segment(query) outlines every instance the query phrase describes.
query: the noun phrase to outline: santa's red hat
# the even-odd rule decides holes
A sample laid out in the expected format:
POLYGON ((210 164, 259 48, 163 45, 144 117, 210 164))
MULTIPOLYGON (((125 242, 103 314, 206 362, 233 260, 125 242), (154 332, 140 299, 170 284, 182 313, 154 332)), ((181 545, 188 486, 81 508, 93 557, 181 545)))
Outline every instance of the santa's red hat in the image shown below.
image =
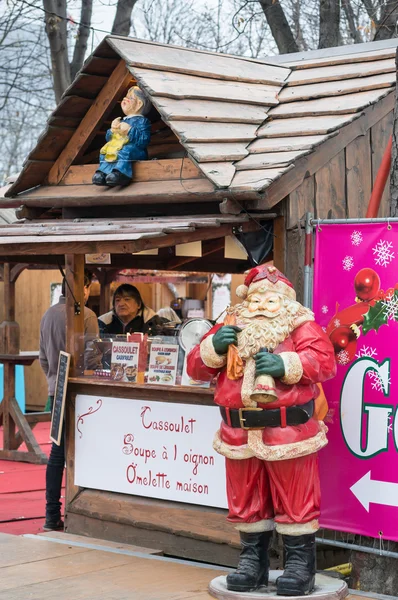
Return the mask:
POLYGON ((238 286, 236 293, 239 298, 246 299, 248 295, 258 291, 272 291, 286 296, 292 300, 296 300, 296 294, 291 282, 274 266, 259 266, 250 270, 246 277, 243 285, 238 286))

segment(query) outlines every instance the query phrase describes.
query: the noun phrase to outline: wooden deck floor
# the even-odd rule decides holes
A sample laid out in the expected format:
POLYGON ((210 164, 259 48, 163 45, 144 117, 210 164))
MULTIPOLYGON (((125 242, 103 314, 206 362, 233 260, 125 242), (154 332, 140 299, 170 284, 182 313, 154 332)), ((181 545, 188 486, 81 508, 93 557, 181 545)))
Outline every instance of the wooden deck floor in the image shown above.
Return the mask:
POLYGON ((107 600, 207 600, 211 598, 206 591, 209 580, 226 572, 206 565, 189 564, 155 555, 148 555, 115 549, 106 550, 96 550, 87 539, 87 545, 73 545, 55 540, 51 541, 38 536, 24 537, 0 533, 0 600, 107 600))
MULTIPOLYGON (((48 537, 32 535, 18 536, 0 533, 0 600, 185 600, 210 600, 211 596, 207 592, 207 587, 210 580, 229 571, 216 567, 167 558, 159 555, 158 551, 130 546, 111 544, 107 548, 102 545, 107 542, 72 535, 52 534, 48 537)), ((390 597, 355 592, 347 596, 347 600, 393 599, 390 597)))

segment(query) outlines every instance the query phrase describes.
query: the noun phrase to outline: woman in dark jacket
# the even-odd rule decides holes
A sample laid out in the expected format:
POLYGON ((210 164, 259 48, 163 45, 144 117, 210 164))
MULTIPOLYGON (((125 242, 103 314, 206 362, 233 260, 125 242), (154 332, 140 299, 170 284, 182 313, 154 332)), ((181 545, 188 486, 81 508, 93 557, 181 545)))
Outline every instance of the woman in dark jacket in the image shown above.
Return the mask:
POLYGON ((116 290, 113 297, 113 310, 99 317, 98 322, 101 336, 107 335, 111 336, 123 334, 140 332, 151 335, 157 335, 163 323, 168 321, 160 317, 151 309, 145 306, 143 302, 139 290, 134 286, 126 283, 120 285, 116 290))

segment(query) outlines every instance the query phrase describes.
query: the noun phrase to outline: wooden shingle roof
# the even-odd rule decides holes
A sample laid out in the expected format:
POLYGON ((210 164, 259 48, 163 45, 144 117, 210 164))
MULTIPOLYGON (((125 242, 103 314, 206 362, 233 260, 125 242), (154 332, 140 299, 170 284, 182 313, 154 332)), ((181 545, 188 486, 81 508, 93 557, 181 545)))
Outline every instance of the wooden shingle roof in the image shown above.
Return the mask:
MULTIPOLYGON (((163 45, 134 39, 109 36, 94 52, 50 118, 47 129, 30 155, 19 178, 6 195, 11 196, 24 192, 19 198, 19 203, 66 206, 79 204, 84 197, 91 206, 96 202, 117 203, 141 202, 148 194, 167 203, 174 195, 175 201, 187 202, 192 194, 207 196, 215 201, 222 194, 251 199, 261 196, 298 165, 304 165, 309 156, 355 121, 369 117, 372 108, 381 103, 384 113, 392 109, 395 84, 395 56, 398 40, 327 49, 323 51, 281 56, 262 61, 163 45), (99 190, 89 184, 72 187, 45 185, 45 179, 108 79, 119 63, 124 61, 134 79, 146 91, 167 129, 154 132, 150 148, 150 158, 178 157, 184 151, 187 162, 181 161, 181 171, 170 183, 137 180, 122 190, 99 190), (35 186, 41 186, 30 193, 25 191, 35 186), (181 173, 188 164, 187 176, 181 173), (166 194, 164 185, 170 188, 166 194)), ((90 174, 95 170, 95 159, 89 160, 89 151, 81 162, 90 174)), ((102 124, 90 139, 103 139, 104 131, 102 124)), ((281 199, 276 194, 269 202, 269 208, 281 199)), ((328 161, 326 144, 323 161, 328 161)))
MULTIPOLYGON (((237 227, 242 232, 256 231, 263 226, 259 223, 276 218, 274 213, 256 213, 255 217, 248 213, 241 215, 230 215, 212 214, 185 216, 170 216, 154 218, 132 218, 64 219, 18 222, 6 225, 0 224, 0 254, 7 257, 18 256, 24 262, 36 261, 36 255, 60 255, 73 252, 85 254, 98 253, 130 254, 157 248, 169 248, 173 246, 199 240, 214 240, 233 235, 237 227)), ((58 259, 48 256, 48 263, 58 259)))

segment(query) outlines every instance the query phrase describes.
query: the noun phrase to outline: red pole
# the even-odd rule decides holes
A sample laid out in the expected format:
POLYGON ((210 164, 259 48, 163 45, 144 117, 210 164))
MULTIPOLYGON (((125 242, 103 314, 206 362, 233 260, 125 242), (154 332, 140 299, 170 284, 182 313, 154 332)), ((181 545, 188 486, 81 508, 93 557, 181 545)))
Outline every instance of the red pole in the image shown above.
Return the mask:
POLYGON ((391 163, 392 139, 391 135, 387 145, 378 171, 369 202, 366 215, 366 218, 377 218, 381 200, 390 171, 391 163))

